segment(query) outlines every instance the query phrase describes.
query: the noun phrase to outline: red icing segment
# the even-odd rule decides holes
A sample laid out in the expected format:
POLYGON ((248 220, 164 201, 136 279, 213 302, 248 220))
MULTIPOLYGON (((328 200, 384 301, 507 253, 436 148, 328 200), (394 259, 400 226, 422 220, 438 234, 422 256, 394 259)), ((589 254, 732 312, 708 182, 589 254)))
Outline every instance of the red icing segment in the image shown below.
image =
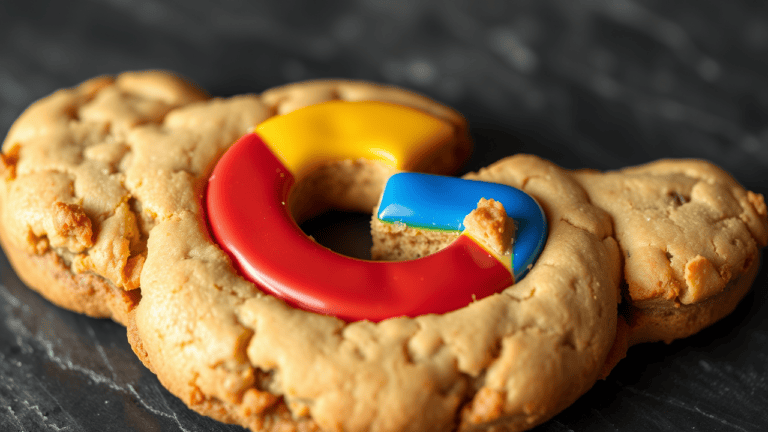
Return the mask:
POLYGON ((220 160, 209 182, 207 196, 207 210, 213 234, 217 241, 234 259, 242 273, 269 293, 303 309, 351 320, 367 319, 377 321, 391 317, 449 312, 465 306, 475 299, 480 299, 512 285, 513 279, 508 269, 471 240, 463 236, 440 252, 417 260, 398 262, 377 262, 355 259, 335 253, 314 242, 297 226, 288 209, 287 198, 294 181, 293 176, 272 153, 257 134, 249 134, 240 139, 220 160))

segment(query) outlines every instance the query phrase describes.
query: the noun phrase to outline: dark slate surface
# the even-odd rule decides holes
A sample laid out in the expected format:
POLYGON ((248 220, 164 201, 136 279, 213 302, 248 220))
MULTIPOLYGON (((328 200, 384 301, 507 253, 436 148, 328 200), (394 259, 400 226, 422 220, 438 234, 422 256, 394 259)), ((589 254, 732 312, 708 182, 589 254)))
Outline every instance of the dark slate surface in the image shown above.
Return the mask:
MULTIPOLYGON (((439 1, 376 0, 340 1, 285 0, 279 2, 115 0, 24 2, 0 1, 0 131, 4 134, 16 116, 34 100, 95 75, 145 68, 169 68, 193 79, 215 95, 226 96, 307 78, 328 77, 362 78, 408 86, 459 108, 471 122, 478 149, 466 169, 476 169, 502 157, 520 152, 535 153, 568 168, 613 169, 665 157, 707 158, 723 166, 753 191, 768 194, 768 10, 762 1, 523 1, 461 0, 439 1)), ((217 423, 187 410, 135 358, 119 325, 62 311, 24 287, 0 255, 0 431, 233 431, 242 429, 217 423)), ((610 377, 537 431, 768 431, 768 289, 768 270, 761 270, 753 290, 732 315, 694 337, 668 345, 656 344, 634 347, 610 377)), ((310 230, 334 225, 326 219, 315 223, 310 230)))

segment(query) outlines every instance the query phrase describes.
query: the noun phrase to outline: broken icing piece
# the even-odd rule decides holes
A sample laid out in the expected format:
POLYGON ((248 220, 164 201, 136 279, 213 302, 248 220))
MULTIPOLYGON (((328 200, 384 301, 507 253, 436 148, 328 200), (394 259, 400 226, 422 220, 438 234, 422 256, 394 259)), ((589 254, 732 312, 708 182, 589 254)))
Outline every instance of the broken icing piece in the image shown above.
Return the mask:
MULTIPOLYGON (((482 223, 500 223, 498 217, 480 216, 476 213, 467 219, 471 212, 499 212, 499 208, 485 198, 489 196, 516 225, 515 244, 511 257, 496 251, 499 260, 511 269, 515 280, 522 278, 539 255, 547 237, 547 223, 542 209, 534 199, 521 190, 505 185, 457 178, 415 173, 399 173, 390 178, 379 205, 378 218, 383 223, 398 223, 430 231, 461 232, 480 247, 493 250, 502 248, 500 241, 494 241, 498 246, 487 245, 489 236, 481 234, 484 238, 473 238, 477 233, 481 233, 488 228, 476 226, 482 223), (470 222, 471 226, 465 226, 466 221, 470 222)), ((502 229, 504 234, 511 231, 510 227, 496 227, 502 229)))

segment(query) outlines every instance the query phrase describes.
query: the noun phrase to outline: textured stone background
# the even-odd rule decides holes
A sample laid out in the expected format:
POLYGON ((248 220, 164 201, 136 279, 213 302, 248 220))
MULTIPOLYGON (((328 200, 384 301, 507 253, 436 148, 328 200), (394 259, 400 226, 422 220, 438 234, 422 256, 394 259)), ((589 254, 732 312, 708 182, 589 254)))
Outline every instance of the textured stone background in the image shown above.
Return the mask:
MULTIPOLYGON (((568 168, 614 169, 663 157, 707 158, 725 167, 750 189, 768 195, 768 8, 758 1, 606 1, 378 0, 338 1, 284 0, 280 2, 153 0, 0 1, 0 133, 4 134, 21 111, 36 99, 96 75, 159 67, 178 71, 219 97, 260 90, 286 82, 319 77, 361 78, 408 86, 457 107, 470 120, 478 149, 466 168, 471 171, 515 152, 535 153, 568 168)), ((189 411, 157 382, 132 354, 123 329, 114 323, 86 318, 56 308, 23 286, 0 254, 0 431, 234 431, 243 429, 219 424, 189 411)), ((768 429, 768 271, 762 270, 751 293, 730 317, 686 341, 635 347, 609 378, 537 431, 676 431, 680 430, 755 431, 768 429)))

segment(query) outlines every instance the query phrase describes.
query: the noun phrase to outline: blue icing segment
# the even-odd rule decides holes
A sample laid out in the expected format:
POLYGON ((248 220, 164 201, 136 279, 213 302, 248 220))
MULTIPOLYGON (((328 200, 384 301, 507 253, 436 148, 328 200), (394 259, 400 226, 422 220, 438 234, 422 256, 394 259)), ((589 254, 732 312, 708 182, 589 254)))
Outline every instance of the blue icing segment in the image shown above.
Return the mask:
POLYGON ((379 208, 378 218, 384 223, 402 223, 410 227, 440 230, 463 231, 463 218, 476 208, 478 202, 481 198, 492 199, 501 202, 507 213, 517 224, 512 260, 513 273, 516 281, 522 278, 535 261, 542 249, 547 237, 547 223, 542 209, 534 199, 521 190, 505 185, 457 178, 415 173, 399 173, 389 178, 379 208))
POLYGON ((401 222, 413 227, 433 229, 459 231, 463 230, 462 222, 465 216, 475 208, 482 193, 472 188, 475 182, 468 183, 464 180, 458 178, 437 176, 414 173, 401 173, 392 176, 387 182, 379 209, 379 219, 388 223, 401 222), (477 192, 470 194, 466 192, 477 192))

